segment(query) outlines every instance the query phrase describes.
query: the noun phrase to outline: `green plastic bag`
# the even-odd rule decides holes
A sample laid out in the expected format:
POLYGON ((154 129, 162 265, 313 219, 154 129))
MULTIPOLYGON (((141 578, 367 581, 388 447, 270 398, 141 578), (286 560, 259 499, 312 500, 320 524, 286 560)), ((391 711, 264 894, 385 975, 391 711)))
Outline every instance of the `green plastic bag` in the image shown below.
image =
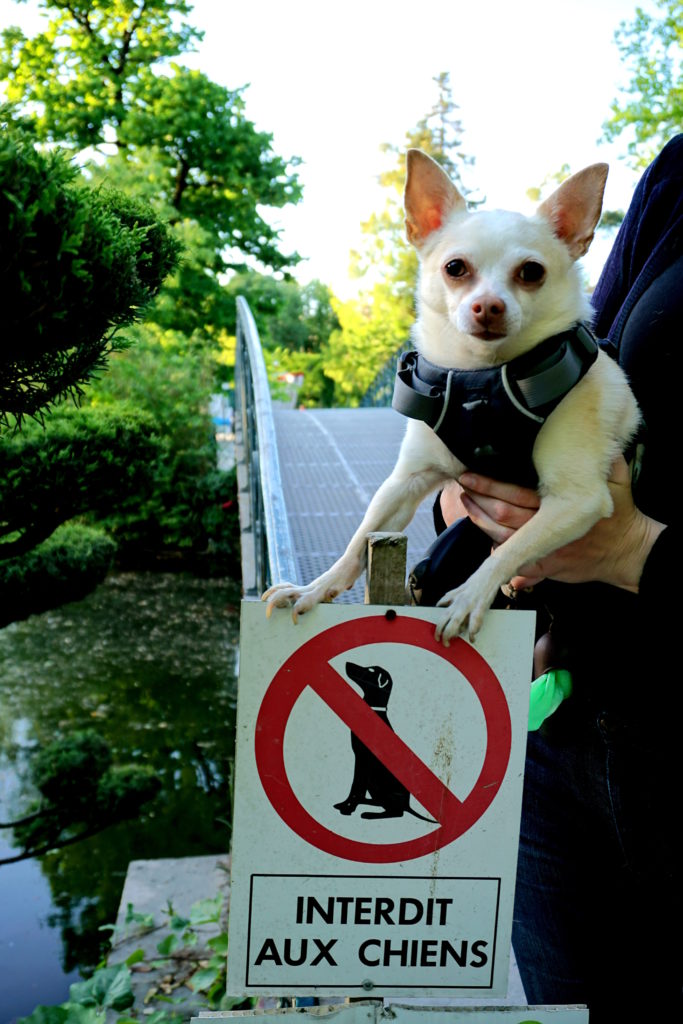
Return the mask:
POLYGON ((552 669, 532 681, 530 695, 529 722, 528 731, 536 731, 550 715, 555 712, 563 700, 570 696, 572 691, 572 681, 570 671, 563 669, 552 669))

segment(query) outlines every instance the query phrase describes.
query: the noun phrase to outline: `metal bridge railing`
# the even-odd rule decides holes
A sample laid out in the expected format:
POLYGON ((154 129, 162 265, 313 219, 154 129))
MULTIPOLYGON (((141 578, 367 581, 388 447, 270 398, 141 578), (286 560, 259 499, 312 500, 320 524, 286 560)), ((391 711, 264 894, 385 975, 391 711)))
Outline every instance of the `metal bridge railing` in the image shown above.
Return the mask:
POLYGON ((273 582, 284 580, 297 583, 297 570, 284 499, 269 387, 261 345, 253 316, 245 299, 240 295, 237 299, 237 337, 235 379, 235 398, 236 456, 239 496, 242 552, 243 591, 245 597, 257 597, 273 582))

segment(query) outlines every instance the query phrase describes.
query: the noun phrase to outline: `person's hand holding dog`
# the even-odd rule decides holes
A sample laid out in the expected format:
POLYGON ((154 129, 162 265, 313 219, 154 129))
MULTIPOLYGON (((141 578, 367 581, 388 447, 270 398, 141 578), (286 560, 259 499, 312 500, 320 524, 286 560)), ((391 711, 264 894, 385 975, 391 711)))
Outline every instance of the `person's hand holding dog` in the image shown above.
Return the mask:
MULTIPOLYGON (((644 515, 634 504, 631 491, 629 468, 621 456, 612 466, 609 483, 614 505, 613 516, 601 520, 583 537, 522 568, 521 573, 509 582, 517 590, 530 587, 547 578, 569 583, 599 581, 636 592, 646 559, 664 525, 644 515)), ((461 477, 460 483, 449 484, 441 495, 441 508, 447 525, 465 514, 492 539, 494 547, 502 543, 533 516, 541 503, 535 491, 468 472, 461 477)))

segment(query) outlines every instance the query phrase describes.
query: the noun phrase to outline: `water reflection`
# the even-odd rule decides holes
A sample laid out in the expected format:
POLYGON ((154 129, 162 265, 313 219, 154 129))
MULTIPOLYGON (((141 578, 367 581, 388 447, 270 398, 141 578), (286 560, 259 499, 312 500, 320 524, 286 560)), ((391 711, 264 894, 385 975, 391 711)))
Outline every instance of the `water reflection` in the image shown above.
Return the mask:
MULTIPOLYGON (((95 729, 110 746, 116 762, 152 765, 163 785, 159 797, 144 806, 136 820, 113 826, 89 839, 40 858, 40 869, 50 888, 50 907, 47 914, 36 871, 19 864, 0 867, 0 906, 4 894, 22 892, 22 899, 12 899, 12 914, 0 913, 0 989, 10 987, 0 998, 0 1023, 30 1010, 39 1002, 53 1001, 54 964, 45 965, 45 990, 41 991, 41 963, 36 957, 36 945, 50 928, 61 933, 60 972, 66 999, 69 973, 97 962, 99 955, 99 925, 114 919, 128 862, 133 859, 204 854, 228 849, 229 780, 233 751, 235 700, 235 667, 239 626, 239 589, 229 582, 165 574, 116 574, 86 600, 0 630, 0 821, 20 816, 27 804, 27 764, 32 749, 79 729, 95 729)), ((18 852, 8 845, 9 832, 0 829, 0 858, 18 852)))

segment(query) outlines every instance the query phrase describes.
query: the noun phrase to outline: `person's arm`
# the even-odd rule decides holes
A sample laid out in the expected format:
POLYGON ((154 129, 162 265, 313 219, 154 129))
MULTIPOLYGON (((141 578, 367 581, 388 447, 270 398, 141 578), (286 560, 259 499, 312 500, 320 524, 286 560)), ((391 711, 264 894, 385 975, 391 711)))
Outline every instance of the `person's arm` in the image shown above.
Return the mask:
MULTIPOLYGON (((510 581, 515 590, 529 587, 546 578, 572 583, 600 581, 637 593, 644 576, 643 588, 650 588, 650 578, 659 570, 649 564, 650 554, 658 566, 661 561, 658 551, 668 550, 668 541, 656 542, 666 529, 665 525, 645 515, 635 506, 631 493, 628 467, 622 457, 613 464, 609 487, 614 501, 614 510, 611 517, 601 520, 583 537, 561 548, 535 563, 523 567, 519 575, 510 581)), ((534 514, 540 503, 535 491, 490 479, 477 474, 467 473, 461 477, 461 487, 450 485, 442 493, 441 506, 447 524, 464 513, 491 538, 494 545, 501 544, 534 514)))

